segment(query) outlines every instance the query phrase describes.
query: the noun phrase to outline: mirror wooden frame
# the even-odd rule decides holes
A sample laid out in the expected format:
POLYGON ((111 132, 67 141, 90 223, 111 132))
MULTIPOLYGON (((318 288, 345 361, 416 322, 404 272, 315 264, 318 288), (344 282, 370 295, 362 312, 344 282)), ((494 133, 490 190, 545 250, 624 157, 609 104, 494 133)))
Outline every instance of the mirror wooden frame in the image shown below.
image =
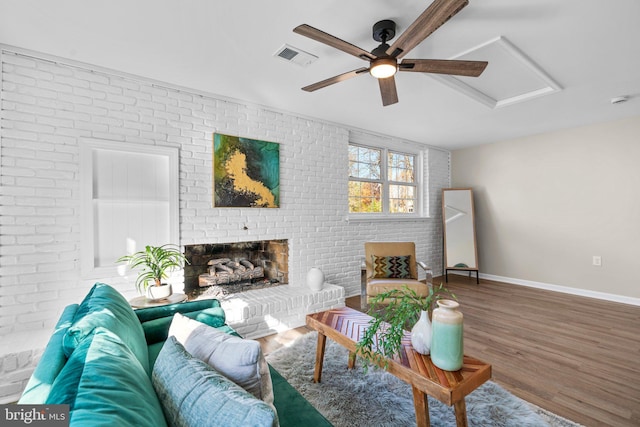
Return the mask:
MULTIPOLYGON (((448 188, 442 190, 442 210, 443 232, 443 269, 445 273, 445 279, 448 283, 448 271, 468 271, 470 278, 472 272, 476 272, 476 283, 479 283, 479 266, 478 262, 475 217, 475 212, 473 196, 473 192, 471 188, 448 188), (468 197, 469 203, 454 209, 459 212, 460 217, 470 213, 470 228, 468 221, 464 224, 467 228, 459 229, 454 234, 451 224, 447 224, 447 192, 468 192, 468 197), (465 255, 454 257, 451 256, 451 248, 461 246, 460 242, 455 245, 448 245, 447 233, 450 235, 450 243, 454 237, 460 241, 465 247, 463 251, 465 255), (460 262, 462 258, 465 262, 460 262), (449 265, 450 262, 455 264, 449 265)), ((459 217, 455 215, 448 222, 459 217)))

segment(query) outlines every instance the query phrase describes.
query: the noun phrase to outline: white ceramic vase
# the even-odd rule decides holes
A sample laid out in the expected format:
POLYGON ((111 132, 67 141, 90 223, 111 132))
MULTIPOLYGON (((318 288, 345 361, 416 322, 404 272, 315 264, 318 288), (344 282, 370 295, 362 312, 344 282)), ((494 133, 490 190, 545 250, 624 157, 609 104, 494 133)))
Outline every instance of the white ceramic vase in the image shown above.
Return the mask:
POLYGON ((424 355, 429 355, 430 353, 432 329, 431 323, 429 319, 427 311, 422 310, 418 321, 413 327, 411 331, 411 342, 414 349, 417 352, 424 355))
POLYGON ((324 282, 324 274, 319 268, 313 267, 307 272, 306 281, 307 285, 311 290, 315 291, 319 291, 323 288, 324 282))
POLYGON ((148 300, 152 302, 160 300, 165 299, 172 295, 172 288, 171 284, 162 284, 159 286, 151 285, 147 287, 145 295, 148 300))

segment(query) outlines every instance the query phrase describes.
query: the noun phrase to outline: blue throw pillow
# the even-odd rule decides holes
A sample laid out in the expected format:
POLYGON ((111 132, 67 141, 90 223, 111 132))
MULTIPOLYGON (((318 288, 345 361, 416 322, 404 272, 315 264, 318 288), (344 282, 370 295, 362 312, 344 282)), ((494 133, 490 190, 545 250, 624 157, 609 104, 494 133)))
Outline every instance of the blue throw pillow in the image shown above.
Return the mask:
POLYGON ((149 377, 138 360, 118 336, 99 326, 84 340, 79 344, 54 382, 46 404, 70 404, 70 426, 84 427, 89 426, 166 426, 163 412, 149 377))
POLYGON ((127 301, 117 290, 106 284, 96 283, 82 302, 77 310, 72 324, 66 332, 63 338, 63 349, 68 358, 77 346, 85 339, 93 334, 95 328, 102 327, 111 331, 119 337, 128 346, 147 372, 150 372, 146 340, 141 324, 127 301))
POLYGON ((277 416, 274 410, 264 402, 256 398, 205 363, 192 357, 172 335, 165 343, 154 365, 152 376, 153 385, 161 402, 167 422, 170 426, 191 427, 214 426, 237 427, 271 427, 277 424, 277 416))

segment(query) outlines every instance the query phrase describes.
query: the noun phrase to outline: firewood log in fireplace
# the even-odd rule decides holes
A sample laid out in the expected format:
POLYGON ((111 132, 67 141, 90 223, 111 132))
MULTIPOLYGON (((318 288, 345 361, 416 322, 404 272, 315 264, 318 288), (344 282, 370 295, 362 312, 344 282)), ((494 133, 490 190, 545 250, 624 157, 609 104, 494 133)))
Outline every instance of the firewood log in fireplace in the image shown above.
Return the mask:
POLYGON ((223 284, 230 284, 242 281, 248 281, 257 278, 264 278, 264 268, 256 265, 247 259, 241 259, 237 261, 233 261, 228 258, 213 259, 208 262, 209 272, 199 275, 198 281, 199 287, 205 287, 223 284))

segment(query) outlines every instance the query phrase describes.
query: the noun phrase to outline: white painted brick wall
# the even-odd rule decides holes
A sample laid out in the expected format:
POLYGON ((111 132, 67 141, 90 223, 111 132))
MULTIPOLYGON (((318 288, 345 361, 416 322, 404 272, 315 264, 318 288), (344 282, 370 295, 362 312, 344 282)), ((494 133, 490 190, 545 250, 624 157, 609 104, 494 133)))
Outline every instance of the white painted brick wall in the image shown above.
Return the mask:
MULTIPOLYGON (((101 138, 139 144, 179 146, 180 150, 180 244, 209 243, 265 239, 289 239, 290 286, 304 286, 305 272, 314 265, 324 270, 327 281, 344 287, 346 297, 360 293, 360 268, 365 240, 414 240, 417 244, 418 257, 433 266, 435 273, 441 271, 440 189, 449 185, 449 153, 433 149, 425 152, 430 213, 433 218, 408 221, 347 221, 348 128, 188 90, 147 80, 63 60, 41 59, 4 46, 0 54, 2 73, 0 129, 0 333, 2 358, 43 349, 64 306, 81 300, 95 281, 80 276, 81 240, 79 186, 79 146, 81 138, 101 138), (211 207, 212 134, 216 132, 280 142, 282 199, 280 209, 215 209, 211 207)), ((128 298, 134 296, 134 286, 119 277, 105 277, 100 280, 112 284, 128 298)), ((0 382, 0 398, 13 394, 14 387, 0 382)))
POLYGON ((0 383, 0 404, 12 403, 16 401, 26 386, 35 366, 39 360, 42 354, 43 349, 34 349, 0 355, 0 373, 2 380, 0 383))

